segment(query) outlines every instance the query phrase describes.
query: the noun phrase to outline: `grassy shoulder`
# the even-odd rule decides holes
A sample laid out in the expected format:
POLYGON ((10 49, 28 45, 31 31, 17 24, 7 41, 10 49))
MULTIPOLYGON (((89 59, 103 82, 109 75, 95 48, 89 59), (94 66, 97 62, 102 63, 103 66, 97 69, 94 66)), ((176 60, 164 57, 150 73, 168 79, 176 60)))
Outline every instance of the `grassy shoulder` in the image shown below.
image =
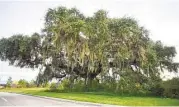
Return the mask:
POLYGON ((122 96, 111 94, 95 92, 71 92, 67 93, 61 92, 48 92, 47 89, 41 88, 13 88, 11 89, 0 89, 1 92, 12 92, 28 94, 36 95, 41 96, 45 96, 57 98, 69 99, 72 100, 83 101, 96 103, 109 104, 119 105, 136 106, 179 106, 179 99, 162 98, 154 97, 148 97, 130 96, 122 96))

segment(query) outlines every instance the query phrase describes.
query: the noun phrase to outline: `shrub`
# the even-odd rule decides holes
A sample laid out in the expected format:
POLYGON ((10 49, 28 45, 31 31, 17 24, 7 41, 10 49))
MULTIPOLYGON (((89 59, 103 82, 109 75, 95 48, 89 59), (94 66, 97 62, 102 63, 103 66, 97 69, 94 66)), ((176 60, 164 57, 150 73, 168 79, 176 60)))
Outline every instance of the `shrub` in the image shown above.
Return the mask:
POLYGON ((20 79, 18 82, 18 87, 20 88, 24 88, 29 87, 29 85, 27 81, 23 79, 20 79))
POLYGON ((164 96, 174 98, 179 98, 179 78, 173 78, 173 79, 163 82, 164 94, 164 96))
POLYGON ((152 90, 150 90, 152 95, 159 96, 163 96, 164 92, 164 89, 162 85, 162 82, 161 82, 154 84, 151 89, 152 90))
POLYGON ((50 90, 53 91, 57 90, 56 83, 54 83, 54 82, 50 84, 50 90))
POLYGON ((35 81, 33 80, 32 80, 29 82, 29 86, 27 87, 31 88, 36 87, 35 81))
POLYGON ((85 90, 84 81, 82 80, 77 80, 73 82, 75 83, 74 84, 72 90, 77 92, 84 91, 85 90))

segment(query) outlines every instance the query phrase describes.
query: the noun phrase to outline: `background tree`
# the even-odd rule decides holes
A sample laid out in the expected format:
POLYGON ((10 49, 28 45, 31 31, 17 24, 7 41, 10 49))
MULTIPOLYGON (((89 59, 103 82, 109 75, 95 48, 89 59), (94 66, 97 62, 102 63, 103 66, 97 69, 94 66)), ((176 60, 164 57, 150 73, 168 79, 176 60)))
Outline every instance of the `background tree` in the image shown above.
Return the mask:
POLYGON ((32 88, 37 86, 35 82, 35 80, 31 80, 29 83, 29 87, 32 88))
POLYGON ((10 88, 12 84, 12 82, 13 82, 11 77, 9 77, 6 84, 6 87, 10 88))

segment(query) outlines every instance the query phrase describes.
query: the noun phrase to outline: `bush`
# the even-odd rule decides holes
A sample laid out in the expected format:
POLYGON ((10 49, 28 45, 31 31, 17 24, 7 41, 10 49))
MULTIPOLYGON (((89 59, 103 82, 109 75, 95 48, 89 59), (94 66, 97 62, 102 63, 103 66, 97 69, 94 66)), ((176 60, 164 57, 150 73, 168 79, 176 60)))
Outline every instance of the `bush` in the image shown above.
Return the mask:
POLYGON ((84 81, 82 80, 76 80, 74 83, 72 90, 77 92, 84 91, 85 90, 84 81))
POLYGON ((162 82, 161 82, 154 84, 151 89, 152 90, 150 90, 152 95, 159 96, 163 96, 164 92, 164 87, 162 86, 162 82))
POLYGON ((164 94, 163 92, 164 96, 174 98, 179 98, 179 78, 173 78, 173 79, 163 82, 164 94))
POLYGON ((56 83, 51 83, 50 86, 50 90, 53 91, 57 90, 56 83))
POLYGON ((31 80, 28 87, 31 88, 36 87, 35 81, 33 80, 31 80))
POLYGON ((58 88, 61 90, 69 91, 70 89, 70 82, 69 78, 66 78, 62 80, 61 83, 58 88))
POLYGON ((41 87, 45 88, 49 88, 50 86, 49 82, 46 82, 42 84, 41 87))
POLYGON ((153 83, 152 87, 150 91, 151 91, 152 95, 159 96, 167 97, 172 98, 179 98, 179 78, 173 78, 173 79, 161 82, 163 81, 160 82, 154 83, 153 83))
POLYGON ((95 92, 97 91, 106 92, 119 94, 132 95, 138 95, 143 96, 153 94, 151 95, 158 96, 164 96, 174 98, 179 98, 179 79, 177 78, 163 82, 162 80, 158 79, 157 80, 151 79, 142 83, 139 82, 141 81, 135 81, 135 78, 130 78, 126 76, 127 77, 121 77, 120 81, 118 82, 116 82, 113 78, 107 77, 100 83, 99 82, 97 79, 94 79, 89 87, 86 87, 84 82, 86 81, 79 79, 78 79, 74 81, 70 81, 70 79, 69 78, 65 78, 58 87, 56 87, 56 83, 51 83, 50 88, 50 89, 54 91, 55 90, 68 92, 69 91, 82 92, 86 91, 95 92), (87 88, 88 90, 85 89, 87 88))
POLYGON ((29 83, 25 80, 24 79, 20 79, 18 82, 18 88, 24 88, 29 87, 29 83))

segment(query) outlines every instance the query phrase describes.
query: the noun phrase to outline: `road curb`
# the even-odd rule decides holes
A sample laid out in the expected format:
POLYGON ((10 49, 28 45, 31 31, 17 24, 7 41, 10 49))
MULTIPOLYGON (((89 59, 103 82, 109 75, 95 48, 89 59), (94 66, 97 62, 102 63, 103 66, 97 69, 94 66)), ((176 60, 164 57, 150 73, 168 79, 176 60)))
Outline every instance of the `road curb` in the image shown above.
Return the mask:
POLYGON ((103 104, 90 102, 85 102, 81 101, 71 100, 60 98, 55 98, 51 97, 41 96, 30 94, 22 93, 8 92, 9 93, 13 93, 21 95, 33 96, 34 97, 43 98, 52 100, 61 101, 73 103, 80 104, 85 104, 91 106, 89 105, 94 106, 102 106, 105 107, 103 106, 110 107, 127 107, 125 106, 120 106, 107 104, 103 104))

